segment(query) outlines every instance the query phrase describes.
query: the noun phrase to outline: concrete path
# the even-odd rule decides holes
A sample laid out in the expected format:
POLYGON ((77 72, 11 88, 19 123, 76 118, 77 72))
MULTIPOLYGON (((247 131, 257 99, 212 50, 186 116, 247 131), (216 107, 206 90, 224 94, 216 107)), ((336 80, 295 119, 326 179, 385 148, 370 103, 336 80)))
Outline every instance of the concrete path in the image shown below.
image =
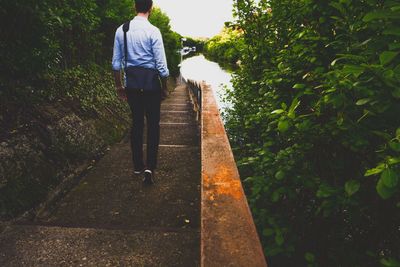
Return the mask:
POLYGON ((133 175, 130 148, 128 138, 112 148, 84 178, 53 208, 43 212, 32 221, 7 226, 0 236, 0 266, 198 266, 200 261, 200 156, 198 127, 191 106, 186 86, 178 86, 170 96, 162 103, 161 124, 161 137, 159 153, 159 166, 155 176, 156 184, 150 187, 142 185, 141 177, 133 175))

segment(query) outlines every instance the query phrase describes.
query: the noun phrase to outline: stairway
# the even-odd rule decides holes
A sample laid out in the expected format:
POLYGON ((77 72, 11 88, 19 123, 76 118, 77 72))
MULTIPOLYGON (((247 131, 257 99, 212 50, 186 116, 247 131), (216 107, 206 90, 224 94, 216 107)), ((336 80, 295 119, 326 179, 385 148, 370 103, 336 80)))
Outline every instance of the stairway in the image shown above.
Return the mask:
POLYGON ((32 221, 9 225, 0 235, 0 266, 198 266, 200 261, 200 162, 199 131, 186 86, 180 84, 162 104, 161 111, 161 134, 158 169, 155 176, 156 184, 150 187, 142 185, 141 177, 133 175, 130 146, 128 138, 110 148, 109 152, 87 173, 73 189, 52 208, 43 212, 32 221))

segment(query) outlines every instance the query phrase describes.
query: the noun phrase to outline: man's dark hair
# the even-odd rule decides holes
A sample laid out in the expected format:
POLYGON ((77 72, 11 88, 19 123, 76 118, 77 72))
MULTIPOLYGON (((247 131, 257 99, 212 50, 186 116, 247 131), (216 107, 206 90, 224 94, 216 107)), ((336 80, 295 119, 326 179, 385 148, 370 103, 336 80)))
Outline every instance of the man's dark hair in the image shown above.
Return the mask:
POLYGON ((152 8, 153 2, 152 0, 135 0, 135 7, 137 12, 140 13, 147 13, 152 8))

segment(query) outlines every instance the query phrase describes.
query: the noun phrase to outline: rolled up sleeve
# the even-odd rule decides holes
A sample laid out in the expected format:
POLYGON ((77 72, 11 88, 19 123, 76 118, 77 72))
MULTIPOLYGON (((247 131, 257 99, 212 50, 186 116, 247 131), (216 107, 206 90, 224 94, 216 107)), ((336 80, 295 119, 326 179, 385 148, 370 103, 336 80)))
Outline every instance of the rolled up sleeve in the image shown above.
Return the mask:
POLYGON ((122 69, 122 61, 124 56, 123 55, 122 47, 120 43, 120 37, 119 39, 120 31, 122 29, 118 28, 115 34, 114 45, 113 52, 112 65, 112 69, 116 71, 118 71, 122 69))
POLYGON ((168 77, 169 73, 165 51, 162 37, 161 33, 158 29, 154 32, 152 40, 152 48, 154 55, 156 67, 161 77, 168 77))

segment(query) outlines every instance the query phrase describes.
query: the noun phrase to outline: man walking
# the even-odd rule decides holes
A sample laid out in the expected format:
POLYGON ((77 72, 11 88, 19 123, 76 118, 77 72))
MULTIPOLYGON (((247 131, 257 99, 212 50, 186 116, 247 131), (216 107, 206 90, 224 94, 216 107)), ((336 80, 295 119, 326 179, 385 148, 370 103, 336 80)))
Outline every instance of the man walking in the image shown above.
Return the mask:
POLYGON ((134 168, 134 173, 138 175, 144 173, 143 183, 147 184, 153 184, 154 171, 157 165, 157 159, 160 134, 160 109, 161 101, 166 95, 166 79, 169 75, 164 47, 162 37, 159 29, 151 24, 148 20, 153 4, 152 0, 135 0, 135 7, 138 15, 132 20, 119 27, 116 31, 114 45, 112 64, 117 92, 121 98, 127 100, 132 113, 131 146, 134 168), (147 155, 146 164, 144 163, 143 154, 143 141, 144 119, 145 115, 147 126, 147 155), (125 69, 125 87, 122 82, 122 73, 121 71, 123 64, 125 69))

